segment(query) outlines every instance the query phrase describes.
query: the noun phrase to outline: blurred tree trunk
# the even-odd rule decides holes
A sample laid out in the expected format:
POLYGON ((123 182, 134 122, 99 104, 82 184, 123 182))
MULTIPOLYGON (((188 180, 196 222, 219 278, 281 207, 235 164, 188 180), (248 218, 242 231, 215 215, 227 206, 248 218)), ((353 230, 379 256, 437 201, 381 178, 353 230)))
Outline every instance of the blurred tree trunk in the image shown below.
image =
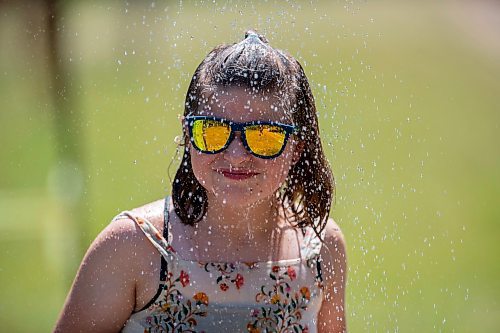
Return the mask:
POLYGON ((58 200, 62 206, 63 217, 68 219, 61 221, 63 229, 69 233, 65 245, 61 249, 69 249, 65 259, 65 280, 70 284, 74 276, 75 266, 87 247, 84 243, 86 238, 86 216, 83 203, 83 192, 85 184, 85 177, 83 147, 82 115, 77 106, 78 88, 75 84, 75 74, 71 67, 71 63, 68 53, 68 47, 65 43, 64 6, 68 2, 53 0, 43 0, 46 20, 50 81, 50 90, 53 97, 54 123, 57 159, 52 171, 53 184, 51 184, 58 200), (76 244, 71 244, 72 239, 76 244))

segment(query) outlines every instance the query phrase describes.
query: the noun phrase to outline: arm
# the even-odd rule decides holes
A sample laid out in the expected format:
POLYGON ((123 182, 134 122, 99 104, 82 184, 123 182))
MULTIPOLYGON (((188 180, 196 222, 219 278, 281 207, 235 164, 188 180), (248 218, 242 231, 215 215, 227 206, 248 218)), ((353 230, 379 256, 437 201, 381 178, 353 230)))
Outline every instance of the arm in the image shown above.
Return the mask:
POLYGON ((318 317, 318 332, 323 333, 340 333, 347 332, 347 328, 345 319, 344 306, 347 264, 345 248, 345 241, 342 233, 340 229, 334 221, 330 219, 326 228, 325 242, 323 246, 321 255, 323 259, 322 263, 324 284, 324 299, 318 317))
POLYGON ((126 219, 122 219, 110 223, 97 237, 88 250, 82 262, 53 332, 119 332, 135 307, 135 279, 137 267, 137 253, 134 249, 138 243, 139 238, 133 221, 126 219))

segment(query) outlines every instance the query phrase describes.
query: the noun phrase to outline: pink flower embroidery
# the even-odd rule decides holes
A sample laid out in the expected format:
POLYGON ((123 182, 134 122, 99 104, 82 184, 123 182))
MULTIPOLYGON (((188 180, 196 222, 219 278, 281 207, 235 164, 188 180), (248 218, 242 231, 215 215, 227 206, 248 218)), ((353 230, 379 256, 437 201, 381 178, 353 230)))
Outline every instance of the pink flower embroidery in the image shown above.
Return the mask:
POLYGON ((235 280, 235 284, 237 289, 239 289, 243 286, 244 282, 244 279, 242 275, 241 274, 237 274, 235 280))
POLYGON ((185 271, 181 270, 180 276, 179 278, 181 283, 183 287, 185 287, 189 284, 190 280, 189 281, 189 276, 185 271))
POLYGON ((296 272, 294 268, 290 266, 289 266, 287 270, 287 273, 290 278, 291 282, 292 281, 296 278, 296 272))

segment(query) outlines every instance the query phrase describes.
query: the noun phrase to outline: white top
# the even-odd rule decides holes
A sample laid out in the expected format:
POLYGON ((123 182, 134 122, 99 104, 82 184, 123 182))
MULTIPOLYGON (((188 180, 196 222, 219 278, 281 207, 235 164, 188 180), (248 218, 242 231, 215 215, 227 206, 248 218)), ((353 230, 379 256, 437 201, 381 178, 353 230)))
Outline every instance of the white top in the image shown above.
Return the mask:
POLYGON ((162 255, 162 266, 158 291, 151 301, 141 310, 132 314, 122 329, 123 333, 164 332, 233 332, 267 333, 274 332, 292 333, 305 332, 313 333, 317 331, 317 317, 323 298, 320 254, 321 242, 311 228, 305 228, 305 234, 300 258, 288 260, 262 262, 208 263, 186 260, 179 257, 169 243, 172 237, 168 221, 168 197, 165 204, 164 231, 163 235, 146 219, 125 211, 116 216, 114 220, 126 217, 134 220, 147 237, 162 255))

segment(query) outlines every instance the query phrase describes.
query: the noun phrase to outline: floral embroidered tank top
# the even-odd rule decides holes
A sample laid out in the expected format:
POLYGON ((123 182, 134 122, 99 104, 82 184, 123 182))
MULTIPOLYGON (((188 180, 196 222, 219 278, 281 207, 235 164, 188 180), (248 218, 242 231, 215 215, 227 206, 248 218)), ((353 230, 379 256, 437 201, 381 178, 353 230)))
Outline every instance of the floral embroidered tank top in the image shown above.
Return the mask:
POLYGON ((125 210, 113 219, 128 218, 132 219, 161 254, 161 264, 160 283, 155 296, 144 308, 132 314, 122 329, 122 333, 153 332, 183 332, 208 333, 231 332, 269 333, 274 332, 291 333, 306 332, 313 333, 317 331, 317 317, 323 298, 320 254, 321 242, 312 229, 306 229, 301 248, 301 257, 296 259, 264 262, 239 262, 227 263, 190 261, 180 258, 170 244, 172 237, 169 224, 169 197, 165 199, 164 230, 163 235, 146 219, 125 210))

